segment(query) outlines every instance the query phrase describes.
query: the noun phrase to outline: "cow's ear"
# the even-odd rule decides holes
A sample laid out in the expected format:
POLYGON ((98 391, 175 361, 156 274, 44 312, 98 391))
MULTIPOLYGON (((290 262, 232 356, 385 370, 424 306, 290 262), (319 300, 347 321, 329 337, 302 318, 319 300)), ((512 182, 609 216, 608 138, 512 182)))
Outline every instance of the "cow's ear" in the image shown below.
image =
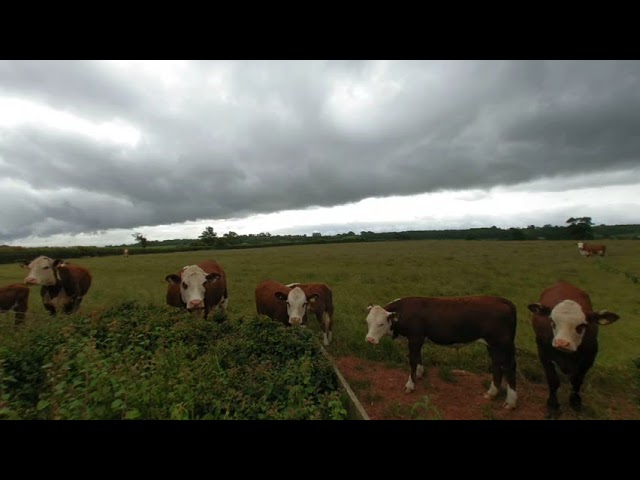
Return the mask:
POLYGON ((168 283, 173 284, 180 284, 181 282, 181 277, 175 274, 170 274, 165 277, 165 279, 168 283))
POLYGON ((399 319, 399 313, 397 312, 389 312, 387 317, 390 322, 397 322, 399 319))
POLYGON ((52 266, 55 268, 59 266, 64 265, 64 260, 62 259, 56 259, 55 261, 54 259, 52 266))
POLYGON ((599 312, 592 312, 587 315, 587 321, 592 322, 596 322, 600 325, 608 325, 617 321, 620 317, 616 314, 612 312, 606 310, 602 310, 599 312))
POLYGON ((282 301, 286 301, 287 299, 287 295, 279 291, 277 293, 276 291, 274 295, 278 300, 282 301))
POLYGON ((309 296, 307 296, 307 301, 310 303, 315 303, 318 299, 319 298, 319 294, 316 293, 309 296))
POLYGON ((221 276, 219 273, 211 273, 207 275, 206 274, 206 278, 207 282, 212 283, 218 280, 221 276))
POLYGON ((367 307, 367 311, 369 311, 373 308, 373 304, 369 304, 367 307))
POLYGON ((24 260, 19 260, 18 263, 21 268, 28 268, 29 262, 28 262, 24 260))
POLYGON ((548 307, 539 303, 535 303, 533 304, 529 304, 527 307, 531 312, 537 315, 544 316, 549 316, 552 310, 548 307))

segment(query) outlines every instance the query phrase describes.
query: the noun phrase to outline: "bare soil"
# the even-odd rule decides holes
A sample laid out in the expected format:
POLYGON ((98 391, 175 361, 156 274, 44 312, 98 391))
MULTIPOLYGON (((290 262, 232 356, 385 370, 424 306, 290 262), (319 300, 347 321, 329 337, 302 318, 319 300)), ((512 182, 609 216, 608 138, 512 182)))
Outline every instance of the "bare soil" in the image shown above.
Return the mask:
MULTIPOLYGON (((373 420, 401 420, 424 419, 471 420, 544 420, 546 412, 547 384, 536 384, 528 381, 519 374, 517 381, 518 404, 515 410, 503 409, 506 393, 503 388, 495 400, 482 398, 491 382, 491 374, 476 374, 461 370, 443 369, 436 367, 425 368, 424 376, 416 382, 416 389, 408 394, 403 391, 409 376, 409 366, 402 368, 389 367, 384 364, 349 356, 334 358, 337 366, 352 388, 369 416, 373 420)), ((606 419, 639 419, 639 408, 630 399, 615 399, 607 409, 606 419)), ((585 411, 580 415, 572 411, 567 404, 568 392, 564 382, 558 392, 561 405, 561 419, 589 419, 589 410, 585 407, 589 401, 588 395, 582 394, 585 411)))

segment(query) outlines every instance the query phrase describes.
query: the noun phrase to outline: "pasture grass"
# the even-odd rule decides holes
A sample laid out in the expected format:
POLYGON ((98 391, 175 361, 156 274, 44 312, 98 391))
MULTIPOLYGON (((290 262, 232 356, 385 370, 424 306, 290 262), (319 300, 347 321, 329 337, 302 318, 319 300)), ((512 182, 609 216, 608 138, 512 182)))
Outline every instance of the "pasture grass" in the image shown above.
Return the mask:
MULTIPOLYGON (((81 307, 81 314, 101 310, 126 300, 163 305, 166 291, 165 276, 191 264, 210 258, 219 261, 228 275, 229 306, 228 313, 229 321, 255 315, 254 288, 263 279, 272 278, 283 283, 300 282, 325 282, 333 289, 335 307, 333 341, 327 350, 334 355, 352 355, 396 366, 407 366, 407 345, 404 339, 384 338, 378 346, 365 343, 367 306, 371 303, 383 305, 397 298, 412 295, 435 296, 485 294, 502 296, 514 302, 518 311, 517 348, 518 376, 533 382, 544 383, 544 374, 539 364, 527 305, 537 301, 542 290, 558 280, 568 281, 589 292, 595 310, 607 309, 620 315, 620 321, 600 328, 598 356, 583 385, 583 398, 594 418, 607 418, 606 403, 619 395, 638 400, 638 369, 633 362, 640 357, 640 284, 632 282, 623 272, 640 273, 640 242, 624 240, 606 240, 607 256, 586 258, 580 255, 574 241, 477 241, 422 240, 386 242, 322 245, 307 245, 239 250, 219 250, 158 254, 70 259, 65 260, 89 267, 93 276, 93 284, 81 307)), ((474 344, 456 351, 427 343, 423 350, 424 365, 442 366, 444 372, 451 368, 480 372, 488 372, 488 357, 484 345, 474 344)), ((27 273, 16 264, 0 265, 0 285, 22 281, 27 273)), ((28 318, 46 315, 37 288, 32 288, 28 318)), ((13 313, 0 315, 0 332, 13 327, 13 313)), ((309 316, 308 326, 320 339, 320 328, 315 316, 309 316)), ((568 390, 568 380, 561 375, 562 390, 568 390)))

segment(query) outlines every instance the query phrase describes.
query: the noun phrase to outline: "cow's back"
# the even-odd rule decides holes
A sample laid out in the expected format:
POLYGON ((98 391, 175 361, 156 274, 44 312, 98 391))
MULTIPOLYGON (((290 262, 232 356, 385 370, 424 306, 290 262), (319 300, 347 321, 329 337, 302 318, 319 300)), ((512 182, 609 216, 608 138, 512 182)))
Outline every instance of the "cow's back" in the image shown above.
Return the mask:
POLYGON ((328 285, 321 283, 311 283, 307 284, 294 284, 302 289, 306 296, 308 297, 314 294, 318 294, 318 299, 315 301, 309 304, 309 310, 315 314, 321 316, 325 312, 332 316, 334 309, 332 291, 328 285))
POLYGON ((504 298, 495 296, 466 296, 462 297, 406 297, 392 302, 383 307, 388 311, 398 312, 400 327, 411 333, 422 334, 436 343, 468 343, 481 338, 490 343, 510 343, 514 341, 517 323, 516 307, 512 302, 504 298))
POLYGON ((292 289, 285 285, 273 280, 266 280, 257 285, 255 292, 256 307, 258 314, 267 316, 274 320, 287 324, 289 319, 287 311, 286 302, 277 300, 274 294, 280 290, 286 297, 292 289))

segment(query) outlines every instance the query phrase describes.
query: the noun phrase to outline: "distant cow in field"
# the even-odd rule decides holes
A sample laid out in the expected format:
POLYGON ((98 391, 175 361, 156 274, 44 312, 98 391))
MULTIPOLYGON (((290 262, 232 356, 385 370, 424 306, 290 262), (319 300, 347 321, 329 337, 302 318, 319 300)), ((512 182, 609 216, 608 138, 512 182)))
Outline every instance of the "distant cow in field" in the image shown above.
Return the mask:
POLYGON ((185 309, 191 313, 203 312, 203 318, 207 319, 209 313, 217 308, 224 312, 228 305, 227 281, 225 272, 221 265, 213 260, 206 260, 194 265, 185 266, 178 274, 169 274, 164 279, 169 283, 166 295, 166 301, 169 305, 185 309))
POLYGON ((605 256, 606 246, 601 244, 586 244, 582 242, 578 242, 577 244, 580 254, 586 257, 590 257, 592 255, 596 255, 605 256))
POLYGON ((372 344, 377 344, 384 335, 392 335, 394 339, 399 335, 406 337, 408 341, 411 372, 404 391, 410 394, 415 388, 416 378, 422 377, 424 371, 421 352, 425 340, 444 346, 457 348, 476 341, 486 344, 491 359, 493 380, 484 398, 493 399, 498 395, 504 373, 508 386, 504 408, 513 409, 517 405, 516 378, 515 338, 517 321, 515 305, 509 300, 494 296, 465 296, 461 297, 407 297, 394 300, 384 307, 369 304, 367 320, 368 330, 365 340, 372 344))
POLYGON ((15 313, 15 319, 14 321, 16 325, 23 322, 28 308, 28 301, 30 292, 29 287, 19 283, 0 286, 0 313, 4 313, 13 310, 15 313))
POLYGON ((535 334, 539 358, 544 369, 549 389, 549 396, 547 402, 547 418, 559 418, 559 406, 557 391, 560 385, 559 377, 556 371, 556 366, 566 375, 568 375, 572 386, 569 402, 573 410, 580 411, 582 404, 579 392, 585 376, 594 363, 598 350, 598 324, 607 325, 619 319, 617 314, 604 310, 594 313, 589 295, 574 285, 561 281, 543 291, 540 296, 539 303, 528 304, 528 309, 533 313, 532 324, 535 334))
POLYGON ((273 280, 266 280, 257 285, 255 292, 256 307, 258 314, 267 316, 273 320, 279 321, 286 325, 303 325, 306 321, 307 310, 310 302, 314 302, 319 298, 319 294, 313 293, 308 295, 298 286, 290 287, 273 280))
POLYGON ((129 255, 129 251, 126 247, 123 251, 123 255, 126 259, 129 255))
MULTIPOLYGON (((286 286, 290 288, 297 286, 302 289, 304 293, 309 300, 308 312, 314 312, 323 332, 323 342, 325 346, 328 346, 332 339, 333 312, 334 311, 332 291, 325 283, 313 283, 307 284, 293 283, 286 286)), ((306 322, 303 319, 303 324, 306 322)))
POLYGON ((55 260, 45 256, 41 256, 28 263, 22 262, 21 267, 30 270, 24 281, 25 285, 41 285, 41 295, 44 307, 53 317, 58 311, 62 311, 66 314, 71 314, 77 312, 83 299, 92 284, 92 277, 89 271, 81 266, 66 263, 60 259, 55 260))

